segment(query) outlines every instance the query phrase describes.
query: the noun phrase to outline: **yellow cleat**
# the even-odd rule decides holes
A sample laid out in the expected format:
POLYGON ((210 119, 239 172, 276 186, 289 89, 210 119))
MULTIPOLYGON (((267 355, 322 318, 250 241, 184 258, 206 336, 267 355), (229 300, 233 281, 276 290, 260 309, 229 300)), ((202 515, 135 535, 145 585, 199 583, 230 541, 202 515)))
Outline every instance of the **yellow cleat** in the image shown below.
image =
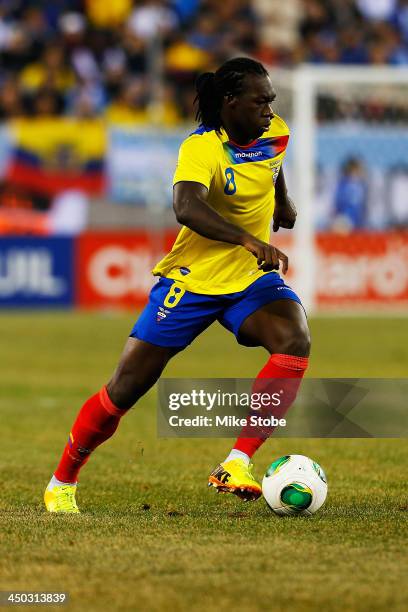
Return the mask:
POLYGON ((218 492, 233 493, 245 501, 254 500, 258 499, 262 494, 262 489, 260 484, 256 481, 251 472, 252 468, 252 464, 247 465, 243 459, 236 459, 222 463, 215 468, 209 477, 208 484, 209 487, 214 486, 218 492))
POLYGON ((59 513, 78 513, 80 512, 76 503, 75 496, 77 485, 57 485, 45 491, 44 498, 45 505, 48 512, 59 513))

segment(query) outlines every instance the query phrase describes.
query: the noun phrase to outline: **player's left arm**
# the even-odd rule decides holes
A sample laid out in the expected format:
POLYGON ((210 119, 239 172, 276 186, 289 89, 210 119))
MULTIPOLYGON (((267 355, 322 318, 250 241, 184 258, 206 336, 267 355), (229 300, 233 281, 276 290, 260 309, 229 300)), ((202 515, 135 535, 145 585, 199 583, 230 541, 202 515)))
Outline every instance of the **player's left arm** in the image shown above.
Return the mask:
POLYGON ((288 194, 283 170, 283 166, 281 166, 275 185, 275 208, 273 218, 273 231, 277 232, 280 227, 287 229, 292 229, 295 223, 297 214, 296 207, 288 194))

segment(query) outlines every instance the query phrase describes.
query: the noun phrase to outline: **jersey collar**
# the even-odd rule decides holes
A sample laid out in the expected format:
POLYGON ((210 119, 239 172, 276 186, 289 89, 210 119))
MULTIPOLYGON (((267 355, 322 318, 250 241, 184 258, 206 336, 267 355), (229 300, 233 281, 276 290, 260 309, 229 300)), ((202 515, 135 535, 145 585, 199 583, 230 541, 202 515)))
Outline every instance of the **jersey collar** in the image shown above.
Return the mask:
POLYGON ((229 137, 227 133, 223 127, 221 127, 221 133, 222 141, 223 143, 227 142, 240 149, 248 149, 255 146, 261 138, 257 138, 245 145, 239 144, 230 138, 229 137))

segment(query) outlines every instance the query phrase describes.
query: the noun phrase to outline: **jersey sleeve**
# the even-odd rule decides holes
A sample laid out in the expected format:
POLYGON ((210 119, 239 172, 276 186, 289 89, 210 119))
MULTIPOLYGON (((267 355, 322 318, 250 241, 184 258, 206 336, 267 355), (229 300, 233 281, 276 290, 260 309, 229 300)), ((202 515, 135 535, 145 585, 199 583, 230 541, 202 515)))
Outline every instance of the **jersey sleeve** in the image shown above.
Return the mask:
POLYGON ((173 185, 181 181, 189 181, 201 183, 208 189, 216 169, 216 152, 212 143, 202 136, 191 136, 184 141, 180 147, 178 161, 173 181, 173 185))

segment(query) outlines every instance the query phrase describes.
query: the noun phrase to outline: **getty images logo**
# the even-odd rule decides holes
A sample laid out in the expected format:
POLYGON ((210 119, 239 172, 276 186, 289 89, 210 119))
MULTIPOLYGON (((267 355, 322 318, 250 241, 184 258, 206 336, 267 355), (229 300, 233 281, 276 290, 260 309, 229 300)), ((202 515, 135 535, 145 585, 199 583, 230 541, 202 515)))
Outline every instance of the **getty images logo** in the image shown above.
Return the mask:
POLYGON ((66 284, 65 280, 53 275, 52 267, 53 263, 52 254, 46 249, 41 248, 25 249, 14 248, 0 254, 0 297, 5 298, 18 294, 43 297, 58 297, 64 294, 66 290, 66 284))

